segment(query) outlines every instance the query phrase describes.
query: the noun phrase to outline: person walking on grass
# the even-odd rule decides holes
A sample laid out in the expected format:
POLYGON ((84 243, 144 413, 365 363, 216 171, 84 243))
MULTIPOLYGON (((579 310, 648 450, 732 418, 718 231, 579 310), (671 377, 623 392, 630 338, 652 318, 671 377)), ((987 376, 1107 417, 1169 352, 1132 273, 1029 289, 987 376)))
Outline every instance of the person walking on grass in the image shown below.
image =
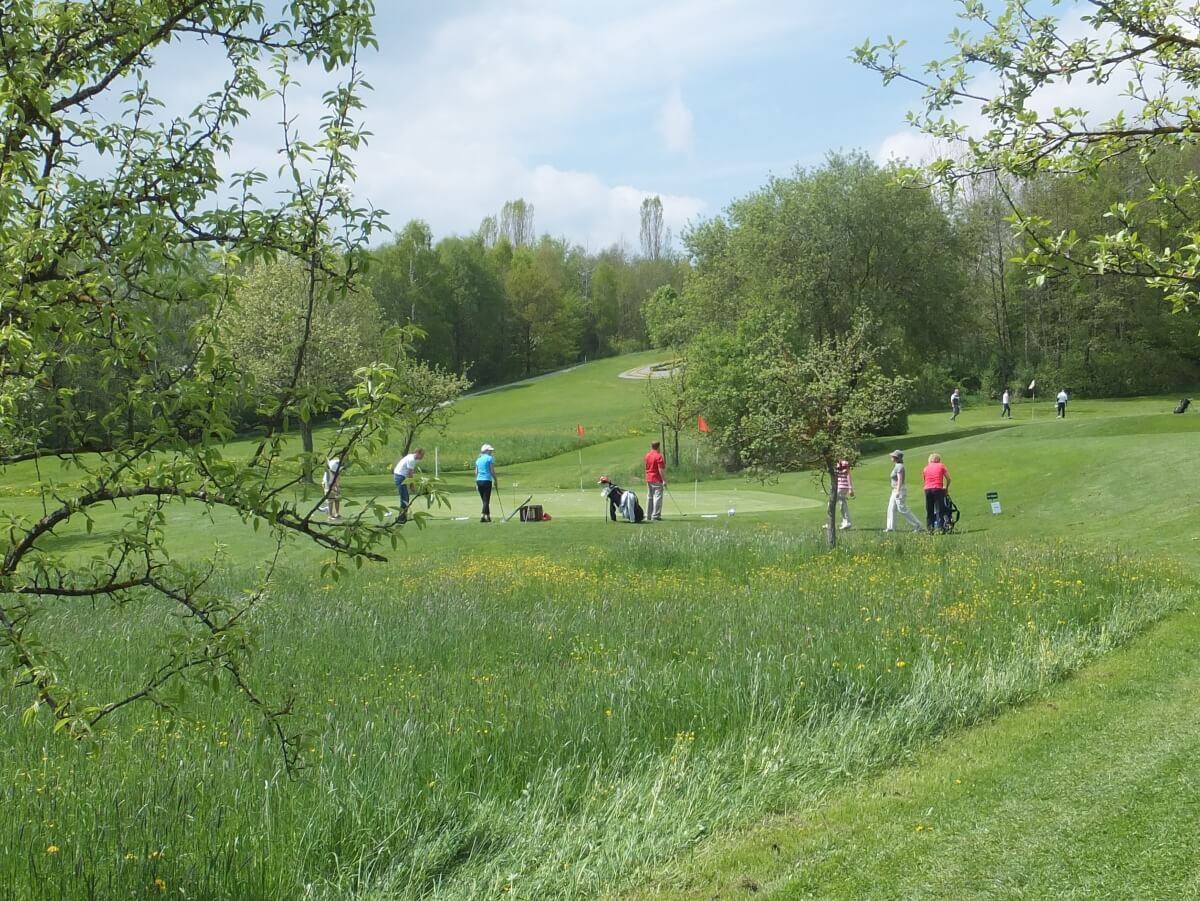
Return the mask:
POLYGON ((895 532, 895 515, 898 513, 905 518, 912 527, 912 531, 920 533, 923 529, 920 521, 907 505, 907 493, 906 470, 903 462, 904 456, 903 451, 895 450, 890 455, 893 465, 890 478, 891 484, 891 493, 887 509, 885 532, 895 532))
POLYGON ((1001 418, 1012 418, 1011 408, 1010 404, 1011 396, 1008 387, 1005 387, 1001 397, 1002 407, 1001 418))
POLYGON ((1056 417, 1065 419, 1067 403, 1069 399, 1068 393, 1062 388, 1058 393, 1056 398, 1057 410, 1056 417))
POLYGON ((407 482, 412 479, 418 462, 424 457, 424 448, 418 448, 400 459, 393 470, 394 480, 400 500, 399 522, 407 522, 407 515, 410 504, 410 492, 407 482))
POLYGON ((650 450, 645 457, 645 467, 648 496, 646 516, 647 521, 661 521, 665 484, 665 459, 660 450, 660 441, 652 441, 650 450))
POLYGON ((959 388, 955 387, 950 397, 950 401, 952 412, 951 421, 955 421, 961 413, 961 397, 959 388))
POLYGON ((494 448, 486 443, 481 446, 480 456, 475 460, 476 484, 482 503, 480 523, 491 522, 490 509, 490 499, 493 489, 498 490, 498 481, 495 474, 494 461, 494 448))
POLYGON ((331 522, 340 520, 341 479, 342 469, 340 458, 333 457, 328 459, 322 479, 322 485, 328 509, 328 518, 331 522))
POLYGON ((837 499, 841 506, 842 519, 840 528, 844 530, 852 528, 852 524, 847 500, 855 496, 850 472, 851 466, 848 460, 842 459, 837 464, 835 470, 837 499))
POLYGON ((927 527, 930 533, 943 528, 945 521, 945 501, 951 480, 946 467, 942 464, 940 454, 934 453, 929 456, 928 464, 923 471, 923 478, 925 493, 927 527))

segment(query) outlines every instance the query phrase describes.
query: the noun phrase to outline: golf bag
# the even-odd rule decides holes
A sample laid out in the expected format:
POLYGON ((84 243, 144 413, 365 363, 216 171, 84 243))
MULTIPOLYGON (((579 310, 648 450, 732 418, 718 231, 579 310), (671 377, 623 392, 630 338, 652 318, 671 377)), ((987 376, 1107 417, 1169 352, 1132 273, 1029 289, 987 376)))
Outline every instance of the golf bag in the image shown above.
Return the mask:
POLYGON ((1173 412, 1176 414, 1182 414, 1186 412, 1191 403, 1190 398, 1183 398, 1179 403, 1173 412))
POLYGON ((602 493, 609 501, 609 514, 612 521, 616 521, 618 511, 627 522, 642 523, 645 517, 644 511, 634 492, 627 489, 623 489, 613 484, 609 484, 602 489, 602 493))
POLYGON ((941 530, 944 534, 953 532, 960 518, 960 511, 947 492, 944 498, 941 519, 941 530))

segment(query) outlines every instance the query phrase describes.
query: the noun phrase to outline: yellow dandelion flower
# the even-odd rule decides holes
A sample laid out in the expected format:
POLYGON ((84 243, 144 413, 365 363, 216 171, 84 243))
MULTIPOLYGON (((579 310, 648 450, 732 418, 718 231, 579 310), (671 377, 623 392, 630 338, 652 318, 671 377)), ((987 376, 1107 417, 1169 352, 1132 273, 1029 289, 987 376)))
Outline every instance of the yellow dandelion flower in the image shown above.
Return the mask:
POLYGON ((156 878, 151 885, 161 893, 165 893, 167 889, 167 885, 165 881, 160 878, 156 878))
POLYGON ((51 844, 46 848, 46 853, 51 854, 56 854, 61 850, 57 845, 51 844))
POLYGON ((135 861, 138 859, 136 854, 129 852, 124 855, 124 859, 128 861, 135 861))
POLYGON ((895 666, 898 670, 903 668, 908 664, 902 659, 898 659, 895 663, 895 666))

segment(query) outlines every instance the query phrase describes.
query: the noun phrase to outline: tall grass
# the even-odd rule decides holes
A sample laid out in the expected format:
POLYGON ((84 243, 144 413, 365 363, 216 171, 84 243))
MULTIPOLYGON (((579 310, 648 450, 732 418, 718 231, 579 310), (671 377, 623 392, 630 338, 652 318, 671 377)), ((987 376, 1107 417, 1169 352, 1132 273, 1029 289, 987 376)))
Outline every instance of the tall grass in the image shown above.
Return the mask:
MULTIPOLYGON (((8 777, 0 788, 0 897, 107 898, 179 893, 189 898, 245 898, 589 897, 612 890, 715 830, 752 819, 899 758, 942 731, 992 714, 1124 639, 1176 603, 1183 585, 1178 575, 1064 547, 982 550, 930 538, 823 553, 818 543, 771 532, 632 532, 602 556, 584 547, 543 555, 485 555, 435 566, 376 568, 332 584, 300 570, 282 578, 263 614, 257 678, 297 697, 309 728, 308 771, 290 781, 244 711, 227 693, 190 699, 191 718, 168 721, 145 710, 96 744, 76 744, 19 724, 20 691, 0 693, 0 741, 7 750, 8 777)), ((130 606, 109 632, 92 617, 57 613, 43 625, 77 637, 73 665, 100 680, 138 668, 138 643, 165 619, 154 608, 130 606)))

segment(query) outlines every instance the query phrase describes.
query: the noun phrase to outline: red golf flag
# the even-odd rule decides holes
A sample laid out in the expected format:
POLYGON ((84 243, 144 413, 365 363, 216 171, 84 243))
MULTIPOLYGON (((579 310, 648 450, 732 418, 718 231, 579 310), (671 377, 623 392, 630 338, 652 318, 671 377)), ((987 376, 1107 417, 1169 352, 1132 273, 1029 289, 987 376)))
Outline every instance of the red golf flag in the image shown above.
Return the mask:
POLYGON ((710 428, 707 422, 703 416, 698 416, 698 429, 700 433, 706 434, 710 432, 710 428))
POLYGON ((579 437, 583 437, 585 434, 585 430, 582 424, 577 424, 576 432, 579 437))

